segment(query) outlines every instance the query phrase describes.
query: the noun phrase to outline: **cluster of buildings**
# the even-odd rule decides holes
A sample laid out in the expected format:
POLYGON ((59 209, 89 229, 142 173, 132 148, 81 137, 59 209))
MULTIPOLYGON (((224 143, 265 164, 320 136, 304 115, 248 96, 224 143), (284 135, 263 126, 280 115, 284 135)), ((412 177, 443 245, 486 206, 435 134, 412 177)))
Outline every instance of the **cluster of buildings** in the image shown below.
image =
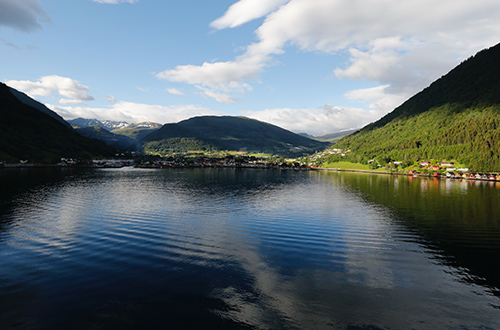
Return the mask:
POLYGON ((456 168, 454 163, 452 162, 440 162, 436 164, 431 164, 431 162, 429 161, 422 161, 418 164, 425 170, 438 171, 443 170, 447 172, 452 172, 456 171, 458 172, 465 173, 469 171, 469 168, 456 168))
POLYGON ((351 153, 351 150, 340 149, 334 148, 328 148, 330 149, 325 149, 324 151, 316 153, 315 155, 310 158, 310 162, 314 163, 315 162, 323 160, 328 156, 331 155, 340 155, 341 157, 345 157, 347 153, 351 153))
POLYGON ((190 167, 196 167, 200 168, 209 167, 247 168, 259 168, 263 169, 280 168, 290 168, 305 169, 306 167, 299 164, 294 164, 288 165, 288 163, 281 163, 275 160, 267 160, 249 156, 239 156, 237 157, 229 157, 219 158, 205 157, 189 158, 181 157, 165 159, 158 159, 146 161, 136 166, 144 168, 167 168, 190 167))

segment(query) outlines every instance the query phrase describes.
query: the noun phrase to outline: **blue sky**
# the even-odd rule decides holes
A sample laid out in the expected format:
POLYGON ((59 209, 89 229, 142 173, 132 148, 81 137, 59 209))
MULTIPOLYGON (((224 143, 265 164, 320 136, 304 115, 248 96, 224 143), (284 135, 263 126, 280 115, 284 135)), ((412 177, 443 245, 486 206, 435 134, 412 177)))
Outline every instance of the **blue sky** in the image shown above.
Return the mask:
POLYGON ((133 122, 150 121, 170 123, 200 115, 241 115, 265 121, 299 133, 320 134, 361 127, 380 118, 471 55, 500 41, 500 6, 497 0, 415 0, 411 1, 387 0, 193 0, 175 1, 141 0, 0 0, 0 79, 12 87, 27 93, 67 119, 79 117, 118 120, 133 122))

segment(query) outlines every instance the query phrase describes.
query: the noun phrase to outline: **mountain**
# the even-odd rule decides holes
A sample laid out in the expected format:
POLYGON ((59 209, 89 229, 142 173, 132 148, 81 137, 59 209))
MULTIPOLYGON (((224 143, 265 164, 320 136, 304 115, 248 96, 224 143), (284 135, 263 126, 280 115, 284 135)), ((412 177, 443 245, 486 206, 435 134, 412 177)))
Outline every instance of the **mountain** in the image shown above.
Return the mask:
POLYGON ((160 128, 162 125, 157 123, 151 122, 143 122, 135 124, 130 124, 129 126, 122 128, 112 130, 112 133, 129 137, 136 140, 141 140, 147 135, 160 128))
POLYGON ((41 104, 31 99, 26 95, 11 88, 0 82, 0 161, 14 161, 25 160, 37 162, 59 162, 62 157, 67 158, 88 159, 96 157, 108 157, 114 154, 116 149, 109 147, 101 141, 93 140, 84 137, 75 132, 68 123, 59 116, 41 104))
POLYGON ((109 130, 110 131, 130 126, 130 125, 132 125, 125 121, 120 121, 104 120, 103 122, 102 120, 103 127, 109 130))
POLYGON ((312 138, 321 141, 334 143, 343 137, 358 131, 358 129, 349 129, 351 130, 346 130, 338 132, 331 133, 313 136, 312 138))
POLYGON ((371 159, 399 160, 409 165, 418 160, 455 160, 477 171, 500 171, 500 43, 475 55, 462 63, 378 121, 368 125, 357 132, 342 139, 335 145, 339 148, 351 149, 350 160, 363 163, 371 159))
POLYGON ((131 125, 127 122, 123 121, 114 121, 108 120, 102 121, 95 119, 75 118, 77 119, 68 120, 68 121, 71 125, 76 127, 83 128, 91 126, 98 126, 106 129, 109 131, 126 127, 130 126, 131 125))
POLYGON ((39 102, 31 98, 25 94, 13 88, 7 86, 11 94, 17 98, 18 100, 27 105, 32 107, 49 116, 55 119, 64 125, 68 127, 71 127, 62 117, 57 114, 46 107, 46 106, 39 102))
POLYGON ((110 146, 121 149, 134 151, 142 149, 138 140, 123 135, 115 134, 102 127, 98 126, 87 126, 89 127, 75 128, 76 132, 86 137, 96 139, 103 141, 110 146))
POLYGON ((68 120, 68 123, 72 125, 73 127, 82 128, 93 126, 96 126, 104 128, 105 127, 103 123, 100 121, 96 119, 87 119, 79 117, 79 118, 68 120))
POLYGON ((136 151, 141 150, 141 139, 152 132, 160 128, 162 125, 158 123, 150 122, 145 122, 134 124, 130 124, 124 121, 116 121, 106 120, 102 121, 95 119, 78 118, 67 121, 74 126, 77 132, 86 137, 102 140, 107 144, 114 147, 122 149, 136 151))
POLYGON ((159 129, 143 138, 144 148, 149 153, 166 154, 174 152, 183 152, 193 150, 223 150, 257 152, 277 154, 288 156, 299 156, 326 148, 329 144, 309 139, 276 126, 249 118, 228 116, 202 116, 191 118, 175 124, 166 124, 159 129))

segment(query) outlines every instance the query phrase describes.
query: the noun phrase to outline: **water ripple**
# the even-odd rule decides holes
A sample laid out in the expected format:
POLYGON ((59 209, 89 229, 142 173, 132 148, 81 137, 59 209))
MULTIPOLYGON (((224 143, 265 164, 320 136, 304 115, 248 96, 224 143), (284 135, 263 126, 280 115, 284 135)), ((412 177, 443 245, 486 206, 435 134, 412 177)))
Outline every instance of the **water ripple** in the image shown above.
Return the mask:
MULTIPOLYGON (((0 319, 4 324, 51 328, 71 327, 80 322, 82 329, 109 322, 105 315, 119 315, 112 326, 157 328, 166 315, 177 324, 189 324, 197 327, 298 329, 307 328, 384 328, 446 329, 451 328, 498 327, 499 284, 496 278, 498 266, 475 263, 475 259, 498 258, 500 228, 493 219, 469 221, 455 210, 470 213, 463 204, 451 211, 429 209, 430 201, 423 207, 413 205, 402 180, 384 184, 392 178, 288 172, 219 170, 194 171, 174 170, 159 171, 123 169, 117 170, 89 171, 37 185, 13 195, 0 215, 0 306, 5 312, 0 319), (374 184, 381 184, 382 192, 372 191, 374 184), (124 323, 126 318, 142 322, 124 323), (456 216, 460 221, 447 220, 456 216)), ((463 194, 484 194, 484 187, 471 186, 467 192, 461 189, 457 203, 464 203, 463 194)), ((443 191, 448 206, 452 190, 443 191)), ((491 190, 493 200, 498 195, 491 190)))

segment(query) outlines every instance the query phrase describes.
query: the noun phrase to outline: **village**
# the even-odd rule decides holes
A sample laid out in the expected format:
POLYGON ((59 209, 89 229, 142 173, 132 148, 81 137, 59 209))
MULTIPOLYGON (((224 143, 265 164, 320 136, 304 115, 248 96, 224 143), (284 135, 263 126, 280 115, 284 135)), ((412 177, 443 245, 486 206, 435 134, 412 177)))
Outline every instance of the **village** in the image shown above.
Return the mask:
POLYGON ((439 162, 432 160, 419 161, 408 168, 403 168, 403 161, 395 161, 391 160, 384 165, 379 164, 376 159, 369 160, 366 168, 361 169, 345 167, 336 168, 336 162, 328 163, 332 156, 343 158, 350 154, 351 150, 332 148, 328 148, 322 152, 316 154, 309 158, 299 163, 304 164, 313 169, 320 169, 344 171, 350 171, 412 176, 417 177, 430 177, 454 179, 493 181, 500 181, 500 173, 480 173, 472 172, 468 167, 458 166, 455 162, 449 161, 443 161, 439 162))
POLYGON ((330 148, 306 158, 292 159, 280 157, 259 157, 246 154, 236 155, 227 155, 210 156, 197 154, 185 155, 173 155, 168 157, 150 156, 137 157, 126 159, 104 159, 88 161, 81 161, 71 158, 61 158, 60 162, 53 164, 32 163, 27 161, 21 161, 17 163, 0 162, 0 168, 28 168, 55 167, 116 168, 129 167, 162 169, 169 168, 241 168, 276 169, 302 171, 315 170, 363 172, 370 173, 413 176, 414 177, 428 177, 469 180, 500 181, 500 173, 473 173, 466 167, 457 167, 454 162, 446 161, 439 162, 431 161, 420 161, 409 169, 402 168, 402 161, 391 161, 383 166, 377 163, 375 159, 370 160, 365 168, 355 168, 353 163, 351 167, 336 167, 337 163, 328 163, 328 156, 336 155, 344 158, 351 150, 330 148))

